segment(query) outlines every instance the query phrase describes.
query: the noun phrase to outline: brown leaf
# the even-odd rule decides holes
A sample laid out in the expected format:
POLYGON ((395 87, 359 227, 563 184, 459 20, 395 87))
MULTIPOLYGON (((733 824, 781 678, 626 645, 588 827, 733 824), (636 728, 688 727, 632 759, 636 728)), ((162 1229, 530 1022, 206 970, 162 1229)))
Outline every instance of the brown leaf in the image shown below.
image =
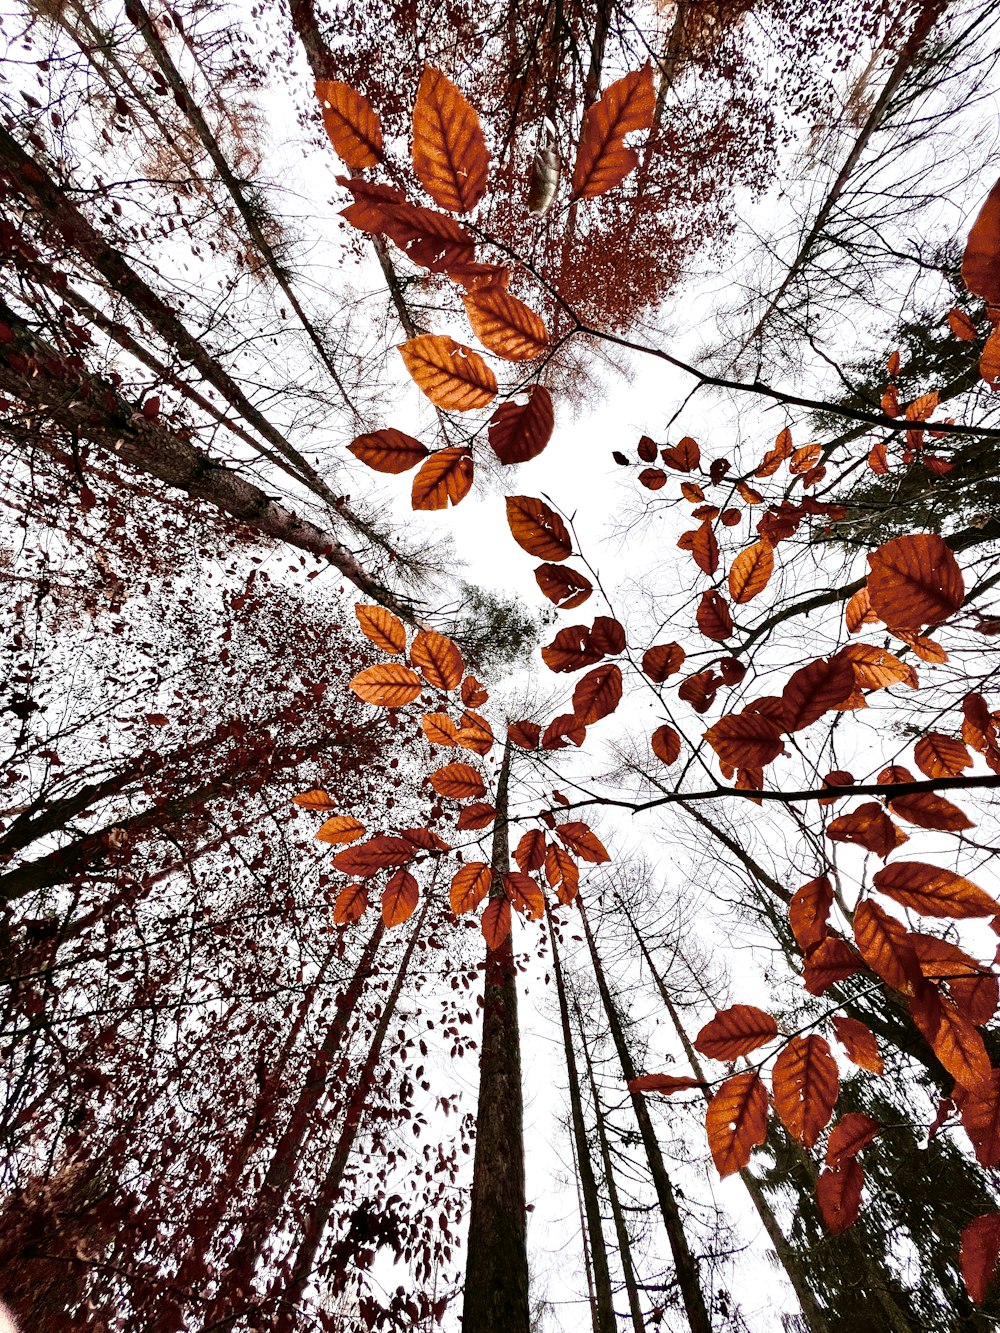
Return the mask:
POLYGON ((733 631, 733 622, 729 608, 724 598, 715 589, 704 592, 696 614, 696 620, 699 630, 705 637, 717 642, 723 642, 733 631))
POLYGON ((550 507, 540 500, 524 496, 508 496, 506 502, 507 519, 512 534, 516 542, 530 554, 545 560, 559 562, 566 559, 572 552, 572 542, 563 520, 550 507))
POLYGON ((884 1062, 879 1052, 876 1038, 865 1024, 850 1017, 836 1016, 831 1021, 837 1039, 843 1046, 852 1062, 859 1067, 876 1074, 881 1074, 884 1070, 884 1062))
POLYGON ((854 643, 842 648, 837 656, 850 662, 854 671, 856 683, 859 688, 869 690, 886 688, 893 684, 904 683, 911 688, 918 688, 918 679, 914 668, 886 650, 873 645, 854 643))
POLYGON ((364 836, 366 831, 364 824, 350 816, 334 816, 324 822, 314 836, 318 840, 333 845, 341 845, 353 843, 364 836))
POLYGON ((973 342, 978 339, 978 332, 975 324, 969 316, 958 307, 954 307, 947 316, 947 322, 954 336, 962 341, 973 342))
POLYGON ((959 777, 964 770, 972 765, 972 759, 966 746, 963 741, 936 732, 932 732, 918 741, 914 748, 914 756, 918 767, 928 778, 949 777, 959 777))
POLYGON ((828 660, 820 658, 793 673, 782 691, 784 709, 785 729, 789 732, 795 732, 808 726, 828 711, 835 708, 849 697, 855 688, 855 675, 851 663, 838 655, 828 660))
POLYGON ((730 595, 736 604, 743 604, 753 599, 764 589, 772 575, 774 566, 773 551, 768 542, 760 541, 742 551, 735 560, 729 571, 728 580, 730 595))
POLYGON ((531 751, 537 748, 541 732, 539 724, 526 720, 522 720, 509 724, 507 735, 511 742, 520 748, 531 751))
POLYGON ((864 1178, 863 1169, 859 1161, 852 1157, 839 1166, 822 1170, 817 1179, 816 1193, 818 1207, 828 1230, 833 1234, 838 1234, 852 1226, 859 1213, 864 1178))
POLYGON ((488 350, 509 361, 522 362, 536 358, 548 349, 549 339, 545 325, 536 313, 500 285, 492 284, 488 286, 477 286, 462 297, 466 312, 475 335, 488 350))
POLYGON ((540 920, 545 911, 545 900, 541 888, 531 876, 521 871, 516 871, 503 874, 503 881, 511 906, 530 920, 540 920))
POLYGON ((642 661, 642 670, 653 682, 659 684, 664 682, 673 674, 679 671, 685 659, 685 651, 676 642, 651 647, 644 653, 642 661))
POLYGON ((765 1086, 756 1072, 748 1071, 734 1076, 722 1084, 709 1103, 706 1114, 706 1128, 710 1149, 720 1177, 724 1178, 741 1170, 747 1165, 753 1148, 763 1143, 766 1137, 768 1102, 765 1086))
POLYGON ((701 1088, 705 1086, 699 1079, 685 1076, 676 1076, 665 1074, 653 1074, 640 1076, 629 1080, 627 1085, 630 1092, 635 1093, 645 1093, 654 1092, 669 1095, 675 1092, 688 1090, 694 1088, 701 1088))
POLYGON ((890 801, 889 806, 894 815, 923 828, 953 832, 958 832, 974 827, 974 822, 956 805, 935 793, 927 792, 902 796, 890 801))
POLYGON ((467 495, 472 485, 474 473, 473 457, 464 446, 455 446, 436 451, 430 455, 414 478, 411 495, 412 509, 425 511, 446 509, 449 503, 455 506, 467 495))
POLYGON ((293 804, 303 809, 316 810, 330 810, 336 808, 336 802, 323 789, 312 789, 293 797, 293 804))
POLYGON ((596 616, 590 632, 590 641, 594 649, 606 655, 615 655, 624 651, 626 644, 625 630, 619 621, 612 617, 606 616, 596 616))
POLYGON ((526 874, 538 870, 545 864, 546 842, 545 837, 541 830, 535 829, 526 832, 521 838, 514 852, 514 858, 522 872, 526 874))
POLYGON ((380 121, 369 101, 348 84, 334 80, 317 80, 315 86, 316 94, 321 103, 323 122, 335 150, 348 167, 359 170, 376 166, 383 156, 383 141, 380 121))
POLYGON ((383 651, 392 654, 399 654, 405 652, 406 642, 406 631, 402 622, 393 614, 383 607, 356 604, 354 609, 360 628, 367 638, 383 651))
POLYGON ((852 634, 857 633, 863 625, 876 622, 878 618, 871 608, 867 585, 853 594, 849 600, 845 612, 845 619, 848 631, 852 634))
POLYGON ((1000 180, 991 190, 971 228, 962 260, 961 276, 968 290, 983 299, 989 307, 1000 305, 1000 180))
POLYGON ((828 919, 834 896, 832 884, 826 875, 813 879, 800 887, 793 895, 789 907, 790 926, 800 949, 805 953, 825 939, 828 933, 828 919))
POLYGON ((620 668, 614 663, 597 667, 579 680, 573 693, 573 711, 585 725, 590 725, 614 712, 622 698, 622 677, 620 668))
POLYGON ((642 470, 639 475, 638 480, 643 487, 652 491, 657 491, 661 489, 665 486, 667 479, 666 475, 659 467, 651 467, 642 470))
POLYGON ((682 472, 690 472, 696 470, 700 465, 700 448, 698 444, 692 437, 686 436, 681 439, 677 445, 660 450, 661 461, 666 465, 682 472))
POLYGON ((584 575, 573 569, 546 562, 535 569, 535 577, 541 591, 547 598, 563 610, 574 609, 583 603, 591 596, 593 589, 591 582, 584 575))
POLYGON ((387 883, 382 896, 382 916, 385 925, 390 928, 403 923, 413 914, 419 900, 419 889, 416 879, 407 871, 400 869, 393 874, 387 883))
POLYGON ((961 1086, 973 1092, 985 1092, 991 1087, 993 1072, 982 1036, 951 1000, 941 994, 933 984, 923 981, 910 998, 910 1009, 915 1023, 931 1046, 941 1063, 961 1086))
POLYGON ((777 1057, 773 1068, 772 1083, 775 1109, 789 1133, 807 1148, 813 1147, 831 1117, 839 1089, 839 1078, 836 1065, 826 1039, 814 1034, 807 1037, 793 1037, 777 1057))
POLYGON ((654 753, 663 763, 670 765, 677 761, 681 750, 681 739, 678 733, 671 726, 664 724, 654 731, 651 738, 651 747, 654 753))
POLYGON ((365 702, 378 706, 398 708, 410 703, 419 697, 422 685, 418 675, 403 664, 390 662, 377 664, 361 671, 350 681, 350 689, 365 702))
POLYGON ((460 762, 450 764, 436 770, 428 776, 433 787, 440 795, 458 800, 475 799, 485 794, 485 786, 482 778, 478 771, 469 765, 460 762))
POLYGON ((984 1167, 993 1168, 1000 1166, 1000 1070, 994 1069, 989 1080, 973 1091, 957 1085, 953 1094, 964 1128, 970 1139, 977 1159, 984 1167))
POLYGON ((592 104, 585 112, 572 180, 572 198, 594 198, 619 184, 638 163, 638 155, 634 149, 625 146, 624 139, 630 132, 650 129, 653 122, 655 99, 652 68, 648 64, 644 69, 629 74, 612 84, 598 101, 592 104))
POLYGON ((467 709, 463 714, 456 739, 458 745, 482 755, 488 754, 494 743, 494 736, 489 722, 479 714, 467 709))
POLYGON ((464 666, 460 650, 450 638, 433 630, 420 630, 414 639, 410 651, 411 664, 419 668, 427 681, 431 686, 448 691, 456 689, 462 681, 464 666))
POLYGON ((479 354, 463 346, 447 335, 425 334, 411 339, 397 348, 411 377, 435 406, 452 411, 466 411, 486 407, 497 394, 497 381, 492 371, 479 354))
POLYGON ((550 670, 557 673, 574 671, 597 663, 603 654, 591 644, 590 627, 579 625, 565 627, 557 632, 551 644, 542 648, 541 653, 542 659, 550 670))
POLYGON ((483 913, 481 929, 489 951, 496 952, 510 936, 511 928, 511 905, 505 897, 491 900, 483 913))
POLYGON ((878 802, 866 802, 849 813, 831 821, 826 829, 826 836, 832 840, 846 842, 863 848, 885 858, 896 848, 899 831, 878 802))
POLYGON ((699 569, 707 575, 711 576, 716 572, 719 562, 719 550, 711 522, 704 521, 695 532, 691 549, 692 556, 699 569))
POLYGON ((804 982, 806 991, 813 995, 821 995, 832 985, 855 974, 861 966, 860 958, 847 942, 837 936, 829 936, 808 952, 804 962, 804 982))
POLYGON ((489 698, 488 692, 480 683, 475 676, 468 675, 462 683, 461 690, 462 701, 468 708, 477 708, 485 705, 489 698))
POLYGON ((456 826, 461 831, 475 831, 488 827, 494 822, 496 814, 495 806, 488 803, 474 802, 462 810, 459 815, 456 826))
POLYGON ((979 963, 951 942, 914 931, 911 938, 922 974, 928 979, 945 985, 950 996, 963 1016, 975 1026, 985 1025, 993 1017, 1000 999, 1000 982, 990 967, 979 963))
POLYGON ((452 912, 459 915, 475 910, 488 894, 492 877, 491 870, 488 864, 476 861, 462 866, 452 878, 450 892, 450 901, 452 912))
POLYGON ((386 835, 379 835, 339 853, 333 859, 332 865, 342 873, 361 879, 370 878, 382 870, 405 864, 413 858, 415 850, 412 844, 404 838, 386 835))
POLYGON ((849 1112, 841 1118, 831 1131, 827 1142, 826 1161, 829 1166, 836 1167, 857 1156, 878 1134, 882 1127, 879 1122, 866 1114, 858 1112, 849 1112))
POLYGON ((351 881, 339 893, 334 905, 334 923, 339 926, 356 923, 366 911, 368 903, 368 891, 367 884, 361 881, 351 881))
POLYGON ((785 751, 779 727, 773 720, 759 713, 745 712, 723 716, 704 734, 706 739, 721 761, 734 768, 765 767, 785 751))
POLYGON ((871 568, 867 583, 872 610, 892 629, 919 631, 925 625, 934 625, 946 619, 961 607, 965 594, 963 576, 954 555, 943 539, 933 534, 916 534, 896 538, 882 545, 867 557, 871 568))
POLYGON ((978 1216, 966 1225, 962 1231, 960 1249, 960 1265, 964 1282, 971 1298, 978 1306, 985 1303, 989 1290, 995 1279, 1000 1258, 1000 1211, 978 1216))
POLYGON ((879 871, 874 877, 874 887, 904 906, 927 916, 966 919, 992 916, 1000 912, 1000 904, 994 898, 967 879, 947 869, 920 862, 897 862, 879 871))
POLYGON ((528 402, 522 405, 511 401, 503 403, 491 417, 488 433, 489 443, 503 465, 513 465, 525 462, 539 455, 547 445, 554 429, 554 413, 551 396, 544 386, 536 384, 527 388, 528 402))
POLYGON ((397 429, 391 428, 358 436, 347 449, 370 469, 394 475, 405 473, 426 458, 429 452, 421 442, 397 429))
POLYGON ((854 915, 854 933, 858 948, 867 965, 890 986, 898 991, 911 992, 922 980, 915 952, 908 933, 903 925, 875 903, 866 899, 859 902, 854 915))
POLYGON ((557 835, 567 848, 581 859, 596 864, 609 862, 611 858, 601 842, 585 822, 577 821, 558 825, 555 830, 557 835))
POLYGON ((423 187, 441 207, 456 213, 466 213, 473 209, 485 193, 489 163, 489 156, 478 116, 457 87, 439 70, 425 64, 413 113, 413 168, 423 187))
POLYGON ((709 1058, 726 1061, 734 1060, 755 1050, 773 1040, 778 1034, 777 1024, 772 1016, 752 1005, 738 1004, 721 1011, 700 1030, 694 1042, 695 1049, 709 1058))
POLYGON ((457 743, 457 727, 454 721, 444 713, 435 712, 424 715, 421 719, 421 726, 429 742, 437 746, 454 747, 457 743))

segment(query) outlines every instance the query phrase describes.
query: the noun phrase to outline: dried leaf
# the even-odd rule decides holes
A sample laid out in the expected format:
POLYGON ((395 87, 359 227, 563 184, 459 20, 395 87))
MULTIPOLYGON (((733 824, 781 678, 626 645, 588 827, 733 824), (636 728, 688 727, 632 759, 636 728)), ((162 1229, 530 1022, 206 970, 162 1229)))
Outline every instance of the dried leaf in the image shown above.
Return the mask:
POLYGON ((828 920, 834 897, 832 884, 826 875, 814 879, 801 886, 793 895, 789 907, 790 926, 800 949, 805 953, 825 939, 828 933, 828 920))
POLYGON ((630 132, 650 129, 653 122, 655 99, 652 68, 648 64, 644 69, 629 74, 612 84, 597 102, 593 103, 585 112, 572 180, 572 198, 594 198, 619 184, 638 163, 638 155, 634 149, 625 146, 624 139, 630 132))
POLYGON ((347 449, 369 468, 383 473, 398 475, 406 472, 428 457, 429 451, 421 442, 397 429, 391 428, 357 436, 347 449))
POLYGON ((685 651, 676 642, 662 645, 656 645, 646 650, 642 660, 642 670, 653 682, 659 684, 664 682, 673 674, 679 671, 685 659, 685 651))
POLYGON ((315 838, 320 841, 333 845, 343 845, 352 843, 363 837, 366 831, 364 824, 350 816, 334 816, 324 822, 316 833, 315 838))
POLYGON ((406 642, 406 631, 402 622, 393 614, 383 607, 356 604, 354 609, 360 628, 367 638, 383 651, 392 654, 399 654, 405 652, 406 642))
POLYGON ((421 719, 421 726, 429 742, 437 746, 454 747, 457 743, 457 727, 454 721, 444 713, 432 713, 424 715, 421 719))
POLYGON ((450 901, 452 912, 459 915, 475 910, 488 894, 492 877, 491 870, 488 864, 476 861, 462 866, 452 878, 450 892, 450 901))
POLYGON ((534 359, 546 351, 549 345, 548 333, 542 320, 536 313, 500 285, 492 284, 488 286, 477 286, 462 297, 466 312, 475 335, 487 349, 506 360, 520 362, 534 359))
POLYGON ((773 1040, 778 1034, 777 1024, 772 1016, 752 1005, 737 1004, 716 1014, 699 1032, 694 1043, 695 1049, 709 1058, 726 1061, 734 1060, 755 1050, 773 1040))
POLYGON ((676 1076, 664 1074, 653 1074, 640 1076, 629 1080, 627 1085, 630 1092, 635 1093, 648 1093, 653 1092, 668 1095, 678 1091, 683 1091, 695 1088, 701 1088, 705 1086, 699 1079, 685 1076, 676 1076))
POLYGON ((535 577, 541 591, 547 598, 563 610, 574 609, 583 603, 591 596, 593 589, 591 582, 584 575, 573 569, 546 562, 535 569, 535 577))
POLYGON ((728 580, 730 595, 736 604, 743 604, 753 599, 764 589, 772 575, 774 566, 773 551, 768 542, 760 541, 742 551, 736 558, 729 571, 728 580))
POLYGON ((419 900, 419 889, 416 879, 407 871, 400 869, 393 874, 387 883, 382 896, 382 916, 385 925, 390 928, 403 923, 413 914, 419 900))
POLYGON ((439 206, 455 213, 466 213, 473 209, 485 193, 489 163, 489 156, 478 116, 457 87, 439 70, 425 64, 413 113, 413 164, 415 173, 423 186, 439 206))
POLYGON ((609 862, 611 858, 601 842, 585 822, 575 821, 556 826, 556 834, 568 849, 583 860, 597 864, 609 862))
POLYGON ((835 1016, 831 1022, 837 1039, 843 1046, 852 1062, 859 1067, 876 1074, 881 1074, 884 1070, 884 1062, 879 1052, 876 1038, 865 1024, 849 1017, 835 1016))
POLYGON ((315 86, 316 94, 322 105, 323 122, 335 150, 348 167, 359 170, 376 166, 383 156, 383 138, 379 119, 368 99, 344 82, 333 80, 317 80, 315 86))
POLYGON ((293 804, 303 809, 318 810, 329 810, 335 808, 336 803, 323 789, 312 789, 293 797, 293 804))
POLYGON ((505 897, 492 899, 483 913, 481 929, 489 951, 494 952, 500 949, 511 934, 511 905, 505 897))
POLYGON ((715 589, 704 592, 696 614, 696 622, 701 633, 712 641, 721 642, 731 635, 733 628, 732 617, 725 599, 715 589))
POLYGON ((745 711, 740 714, 725 715, 705 733, 705 738, 722 762, 736 768, 766 767, 784 751, 780 728, 773 720, 759 713, 745 711))
POLYGON ((479 354, 463 346, 447 335, 425 334, 411 339, 397 348, 411 377, 435 406, 454 411, 466 411, 486 407, 497 394, 497 381, 492 371, 479 354))
POLYGON ((509 527, 516 542, 527 552, 544 560, 559 562, 566 559, 572 552, 572 542, 563 520, 545 503, 535 498, 522 496, 509 496, 505 502, 509 527))
POLYGON ((763 1143, 766 1137, 768 1106, 767 1092, 757 1072, 749 1071, 734 1076, 722 1084, 709 1103, 706 1114, 706 1128, 710 1149, 720 1177, 724 1178, 741 1170, 747 1165, 753 1148, 763 1143))
POLYGON ((351 881, 339 892, 334 905, 334 923, 339 926, 356 923, 364 913, 368 904, 368 891, 367 884, 361 881, 351 881))
POLYGON ((616 664, 607 664, 598 667, 580 679, 575 688, 573 696, 573 711, 585 725, 590 725, 614 712, 622 698, 622 677, 620 669, 616 664))
POLYGON ((985 1303, 989 1290, 995 1279, 1000 1258, 1000 1213, 994 1212, 978 1216, 966 1225, 962 1232, 960 1248, 960 1265, 964 1282, 971 1298, 978 1306, 985 1303))
POLYGON ((485 787, 482 777, 476 769, 469 765, 459 762, 444 766, 429 774, 429 779, 435 791, 443 796, 458 800, 474 799, 485 795, 485 787))
POLYGON ((665 764, 670 765, 677 761, 681 750, 681 739, 678 733, 671 726, 664 724, 654 731, 651 738, 651 747, 655 755, 665 764))
POLYGON ((858 1112, 849 1112, 841 1118, 831 1131, 827 1142, 826 1161, 829 1166, 836 1167, 858 1155, 878 1134, 882 1127, 879 1122, 866 1114, 858 1112))
POLYGON ((994 898, 967 879, 947 869, 920 862, 897 862, 879 871, 874 877, 874 884, 877 889, 902 905, 927 916, 966 919, 992 916, 1000 912, 1000 904, 994 898))
POLYGON ((775 1109, 790 1134, 807 1148, 813 1147, 830 1119, 839 1092, 839 1078, 836 1064, 825 1039, 814 1034, 807 1037, 793 1037, 777 1057, 773 1068, 772 1083, 775 1109))
POLYGON ((455 506, 467 495, 472 485, 474 473, 473 457, 463 445, 439 450, 431 454, 414 478, 411 494, 411 503, 414 510, 428 511, 446 509, 449 503, 455 506))
POLYGON ((361 671, 350 681, 350 689, 365 702, 378 706, 394 708, 405 706, 418 698, 422 687, 420 677, 412 670, 400 663, 379 663, 361 671))
POLYGON ((551 396, 544 386, 536 384, 527 389, 528 400, 526 404, 507 402, 501 405, 491 418, 488 433, 489 443, 503 465, 513 465, 525 462, 539 455, 549 442, 554 428, 554 413, 551 396))
POLYGON ((933 534, 917 534, 896 538, 882 545, 868 557, 871 568, 867 583, 872 610, 892 629, 918 631, 925 625, 934 625, 946 619, 961 607, 965 594, 963 576, 954 555, 943 539, 933 534))
POLYGON ((825 1224, 831 1234, 838 1234, 849 1228, 858 1216, 864 1179, 863 1168, 856 1158, 848 1158, 841 1166, 821 1170, 816 1187, 817 1203, 825 1224))
POLYGON ((461 653, 456 644, 448 637, 432 630, 420 630, 414 639, 410 651, 411 664, 419 668, 427 682, 433 687, 448 691, 456 689, 462 681, 464 666, 461 653))

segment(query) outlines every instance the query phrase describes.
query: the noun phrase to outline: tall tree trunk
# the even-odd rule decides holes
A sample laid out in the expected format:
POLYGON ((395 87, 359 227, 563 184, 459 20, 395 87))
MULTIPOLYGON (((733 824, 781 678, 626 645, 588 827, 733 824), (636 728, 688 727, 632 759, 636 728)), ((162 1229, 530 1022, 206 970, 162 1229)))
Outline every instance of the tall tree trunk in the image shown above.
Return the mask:
POLYGON ((296 1175, 312 1117, 326 1092, 333 1058, 341 1046, 363 990, 373 976, 373 964, 385 931, 384 922, 380 916, 318 1050, 313 1057, 285 1128, 275 1146, 252 1212, 247 1219, 238 1242, 229 1258, 230 1284, 236 1291, 248 1289, 268 1236, 275 1228, 296 1175))
MULTIPOLYGON (((516 975, 511 935, 496 949, 487 949, 484 978, 484 1000, 476 1142, 463 1313, 463 1333, 529 1333, 528 1280, 520 1042, 517 1008, 516 975)), ((509 867, 508 792, 512 745, 507 741, 499 774, 491 862, 490 901, 506 896, 502 877, 509 867)))
POLYGON ((395 977, 392 989, 383 1009, 364 1064, 347 1106, 343 1127, 331 1160, 306 1220, 302 1239, 289 1269, 289 1276, 284 1287, 272 1289, 286 1322, 292 1317, 315 1265, 315 1260, 342 1184, 343 1178, 373 1087, 385 1038, 396 1009, 417 941, 420 937, 431 900, 430 893, 425 892, 423 904, 412 931, 395 977))
POLYGON ((603 1111, 598 1092, 584 1025, 578 1004, 574 1001, 576 1020, 587 1071, 588 1082, 594 1107, 596 1125, 605 1180, 615 1227, 626 1290, 634 1333, 645 1333, 645 1322, 642 1313, 631 1249, 631 1241, 625 1221, 617 1188, 603 1111))
MULTIPOLYGON (((711 1333, 711 1327, 696 1262, 688 1244, 679 1210, 645 1101, 641 1094, 631 1093, 631 1101, 638 1124, 674 1261, 676 1278, 692 1333, 711 1333)), ((636 1073, 616 1005, 610 993, 582 899, 579 895, 576 899, 604 1009, 625 1081, 635 1079, 636 1073)))
POLYGON ((607 1250, 603 1230, 599 1198, 588 1144, 570 1019, 559 952, 551 914, 547 909, 547 914, 569 1087, 572 1128, 575 1144, 577 1168, 585 1209, 586 1229, 589 1234, 596 1294, 594 1308, 596 1333, 616 1333, 616 1328, 607 1250))

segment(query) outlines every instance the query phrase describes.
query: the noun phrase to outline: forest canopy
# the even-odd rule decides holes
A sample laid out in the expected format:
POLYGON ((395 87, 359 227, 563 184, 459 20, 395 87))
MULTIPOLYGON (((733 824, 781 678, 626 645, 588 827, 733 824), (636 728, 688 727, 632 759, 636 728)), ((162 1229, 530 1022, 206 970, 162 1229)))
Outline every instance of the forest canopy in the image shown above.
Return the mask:
POLYGON ((682 0, 493 4, 16 0, 0 14, 0 568, 5 666, 0 716, 0 1305, 25 1333, 430 1330, 470 1333, 820 1333, 990 1330, 1000 1318, 1000 884, 995 790, 1000 786, 1000 217, 997 5, 991 0, 904 0, 894 5, 682 0))

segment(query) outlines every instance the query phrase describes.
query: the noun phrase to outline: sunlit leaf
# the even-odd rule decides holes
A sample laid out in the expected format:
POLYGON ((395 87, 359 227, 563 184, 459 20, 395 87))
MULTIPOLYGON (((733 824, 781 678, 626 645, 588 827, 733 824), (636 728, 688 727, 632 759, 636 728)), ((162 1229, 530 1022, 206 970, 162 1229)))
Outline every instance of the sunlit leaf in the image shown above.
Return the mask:
POLYGON ((406 631, 402 622, 392 613, 383 607, 356 604, 354 609, 360 628, 367 638, 383 651, 392 654, 399 654, 405 651, 406 643, 406 631))
POLYGON ((611 858, 601 842, 586 823, 578 821, 561 824, 556 827, 556 834, 568 849, 583 860, 597 864, 609 862, 611 858))
POLYGON ((455 446, 439 450, 431 454, 415 476, 412 487, 411 502, 414 510, 438 510, 447 508, 448 504, 457 505, 468 493, 473 483, 474 465, 472 456, 464 446, 455 446))
POLYGON ((394 475, 405 473, 425 459, 429 452, 421 442, 397 429, 390 428, 359 436, 347 447, 351 453, 370 468, 377 471, 394 475))
POLYGON ((549 338, 543 321, 535 312, 501 286, 477 286, 462 297, 466 312, 475 335, 487 349, 506 360, 521 362, 536 358, 548 348, 549 338))
POLYGON ((462 412, 486 407, 497 394, 497 381, 492 371, 479 354, 463 346, 447 335, 425 334, 411 339, 397 348, 412 378, 434 405, 444 409, 462 412))
POLYGON ((474 208, 486 191, 489 156, 478 116, 458 88, 439 70, 425 64, 413 113, 413 166, 418 179, 437 204, 451 212, 464 213, 474 208))
POLYGON ((706 1130, 713 1161, 722 1179, 741 1170, 747 1165, 753 1148, 763 1143, 766 1137, 768 1101, 764 1085, 757 1072, 750 1071, 738 1074, 724 1082, 709 1102, 706 1114, 706 1130))
POLYGON ((349 686, 360 699, 373 705, 394 708, 402 707, 418 698, 422 687, 421 679, 414 671, 400 663, 380 663, 363 670, 352 679, 349 686))
POLYGON ((364 824, 350 816, 334 816, 324 822, 316 833, 315 838, 320 841, 333 845, 341 845, 353 843, 364 836, 366 831, 364 824))
POLYGON ((391 876, 387 883, 382 896, 382 916, 385 925, 390 928, 403 923, 411 916, 419 900, 419 889, 416 879, 407 871, 400 869, 391 876))
POLYGON ((488 894, 492 877, 489 865, 483 862, 470 862, 460 868, 452 878, 450 892, 450 902, 453 913, 459 915, 475 910, 488 894))
POLYGON ((694 1042, 695 1049, 704 1055, 714 1059, 728 1061, 734 1060, 755 1050, 777 1037, 778 1027, 773 1017, 755 1006, 743 1004, 737 1004, 716 1014, 699 1032, 694 1042))
POLYGON ((418 667, 428 683, 437 688, 448 691, 455 689, 460 685, 464 671, 462 655, 456 644, 446 636, 432 630, 420 630, 414 639, 410 651, 411 665, 418 667))
POLYGON ((652 67, 648 65, 644 69, 629 74, 611 85, 597 102, 589 107, 584 117, 572 180, 572 198, 593 198, 618 185, 639 162, 635 149, 625 146, 624 139, 630 132, 650 129, 653 121, 655 98, 652 67))
POLYGON ((729 571, 728 580, 730 594, 735 604, 743 604, 753 599, 765 588, 772 574, 774 566, 773 550, 767 542, 761 541, 744 550, 736 557, 729 571))
POLYGON ((830 1119, 840 1089, 836 1063, 824 1038, 814 1034, 806 1037, 794 1036, 779 1054, 773 1067, 772 1084, 775 1109, 789 1133, 807 1148, 813 1147, 830 1119))
POLYGON ((336 151, 347 166, 359 170, 376 166, 383 156, 383 137, 379 119, 368 99, 344 82, 333 80, 317 80, 315 86, 316 95, 320 101, 324 125, 336 151))
POLYGON ((545 503, 535 498, 522 496, 509 496, 506 500, 507 519, 512 534, 516 542, 528 553, 544 560, 559 562, 566 559, 572 552, 572 542, 563 520, 545 503))

